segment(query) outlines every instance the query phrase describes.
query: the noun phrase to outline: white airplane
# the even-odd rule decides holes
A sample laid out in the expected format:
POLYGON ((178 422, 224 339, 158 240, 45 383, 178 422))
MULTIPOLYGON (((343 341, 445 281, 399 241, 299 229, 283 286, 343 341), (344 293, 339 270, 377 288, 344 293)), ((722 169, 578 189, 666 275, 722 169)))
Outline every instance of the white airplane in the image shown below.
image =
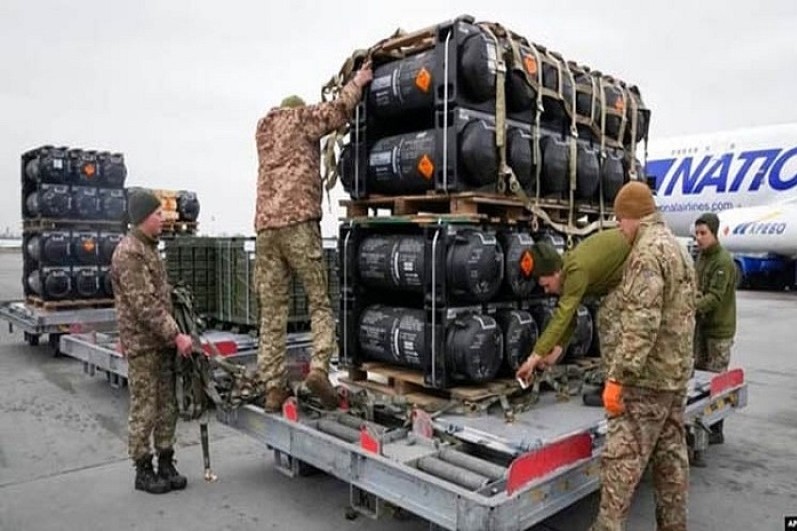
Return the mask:
POLYGON ((645 174, 655 182, 657 202, 669 225, 678 236, 686 237, 692 234, 694 221, 704 212, 716 212, 720 218, 719 239, 728 250, 739 253, 771 253, 797 259, 797 123, 726 131, 712 134, 687 136, 651 142, 645 174))

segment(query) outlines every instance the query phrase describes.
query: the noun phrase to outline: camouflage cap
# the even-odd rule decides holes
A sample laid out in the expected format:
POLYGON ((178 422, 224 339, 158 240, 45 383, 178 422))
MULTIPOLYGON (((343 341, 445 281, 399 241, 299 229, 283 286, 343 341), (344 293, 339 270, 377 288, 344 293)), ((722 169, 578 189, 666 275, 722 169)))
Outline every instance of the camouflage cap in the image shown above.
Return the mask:
POLYGON ((720 222, 718 216, 714 213, 703 213, 695 222, 695 225, 702 224, 706 225, 712 233, 716 236, 718 232, 720 222))
POLYGON ((287 108, 294 108, 301 107, 305 105, 305 103, 303 99, 297 95, 290 95, 282 100, 280 107, 287 108))
POLYGON ((561 256, 555 247, 550 242, 542 241, 534 244, 531 248, 534 263, 532 275, 536 278, 551 275, 561 270, 563 261, 561 256))

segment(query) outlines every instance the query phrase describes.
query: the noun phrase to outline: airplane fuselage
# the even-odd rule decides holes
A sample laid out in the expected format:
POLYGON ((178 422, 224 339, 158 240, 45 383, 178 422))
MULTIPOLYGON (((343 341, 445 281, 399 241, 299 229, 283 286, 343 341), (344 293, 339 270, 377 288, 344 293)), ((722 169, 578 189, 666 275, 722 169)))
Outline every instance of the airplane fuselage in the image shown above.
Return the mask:
POLYGON ((655 180, 657 202, 668 223, 678 236, 690 236, 694 222, 703 212, 719 212, 746 207, 766 205, 797 197, 797 124, 788 124, 701 135, 688 136, 652 142, 646 168, 647 176, 655 180))

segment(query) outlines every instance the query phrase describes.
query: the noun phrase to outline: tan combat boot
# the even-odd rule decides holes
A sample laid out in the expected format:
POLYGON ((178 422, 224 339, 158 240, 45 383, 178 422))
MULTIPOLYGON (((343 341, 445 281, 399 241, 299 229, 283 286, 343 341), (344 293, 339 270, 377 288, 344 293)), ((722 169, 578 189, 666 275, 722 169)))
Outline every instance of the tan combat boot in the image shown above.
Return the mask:
POLYGON ((289 399, 290 393, 285 388, 279 387, 274 387, 267 391, 264 410, 271 413, 280 412, 283 404, 288 397, 289 399))
POLYGON ((303 382, 311 393, 321 400, 322 406, 326 409, 332 410, 338 408, 338 397, 337 392, 329 380, 327 374, 320 370, 310 370, 310 372, 303 382))

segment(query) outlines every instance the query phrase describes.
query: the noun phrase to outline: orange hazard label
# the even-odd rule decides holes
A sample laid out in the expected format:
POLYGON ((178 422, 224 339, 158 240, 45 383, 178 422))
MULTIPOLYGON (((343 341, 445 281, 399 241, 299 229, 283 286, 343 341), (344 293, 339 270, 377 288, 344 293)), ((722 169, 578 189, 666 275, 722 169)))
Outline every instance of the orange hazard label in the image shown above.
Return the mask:
POLYGON ((417 165, 417 169, 424 179, 429 180, 431 179, 434 173, 435 166, 430 157, 425 153, 420 159, 417 165))
POLYGON ((529 75, 536 75, 538 67, 536 59, 532 56, 525 56, 523 60, 524 66, 526 70, 529 75))
POLYGON ((429 71, 424 67, 418 72, 415 78, 415 85, 423 92, 428 92, 431 84, 431 75, 429 71))
POLYGON ((615 101, 613 106, 616 111, 621 113, 624 112, 625 108, 625 104, 624 100, 620 97, 618 97, 615 101))
POLYGON ((94 164, 88 164, 84 165, 83 170, 84 174, 88 177, 92 177, 94 176, 96 172, 96 168, 94 164))
POLYGON ((523 252, 520 261, 520 269, 524 277, 529 277, 533 271, 534 267, 534 261, 531 252, 527 250, 523 252))
POLYGON ((88 252, 93 252, 95 248, 95 242, 92 240, 87 240, 83 242, 83 249, 88 252))

